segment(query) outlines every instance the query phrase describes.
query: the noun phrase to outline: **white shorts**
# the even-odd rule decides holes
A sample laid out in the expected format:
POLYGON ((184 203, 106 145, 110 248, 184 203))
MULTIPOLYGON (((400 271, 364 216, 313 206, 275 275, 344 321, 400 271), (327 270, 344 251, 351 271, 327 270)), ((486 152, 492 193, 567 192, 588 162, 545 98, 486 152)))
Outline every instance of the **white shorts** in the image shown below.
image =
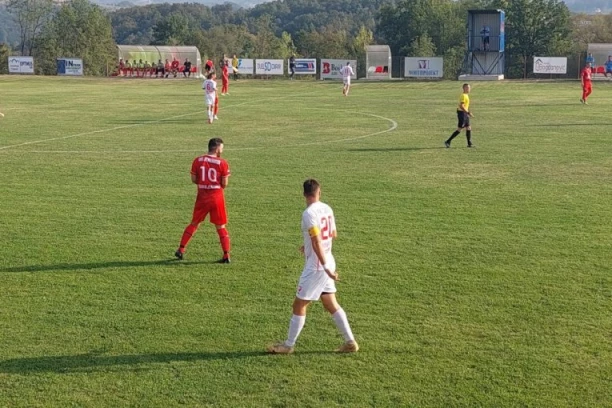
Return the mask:
POLYGON ((205 98, 205 102, 207 106, 209 106, 214 105, 215 99, 215 95, 206 95, 205 98))
POLYGON ((329 277, 325 271, 308 270, 304 270, 299 280, 296 297, 302 300, 314 301, 319 300, 323 293, 336 293, 336 289, 335 282, 329 277))
POLYGON ((343 81, 344 85, 351 85, 351 78, 349 77, 347 78, 343 78, 343 81))

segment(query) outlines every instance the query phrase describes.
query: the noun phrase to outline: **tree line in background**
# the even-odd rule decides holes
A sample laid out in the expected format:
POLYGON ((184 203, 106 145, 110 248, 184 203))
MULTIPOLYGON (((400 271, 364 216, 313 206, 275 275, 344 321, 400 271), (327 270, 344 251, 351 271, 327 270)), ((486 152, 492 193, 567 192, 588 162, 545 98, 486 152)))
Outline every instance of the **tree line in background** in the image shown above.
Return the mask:
MULTIPOLYGON (((209 7, 195 3, 150 5, 122 9, 108 13, 85 0, 71 0, 58 6, 51 0, 9 0, 5 9, 0 9, 0 35, 7 36, 7 26, 16 37, 12 47, 18 54, 35 56, 37 73, 54 74, 56 57, 83 57, 86 74, 99 75, 106 73, 107 67, 116 64, 115 44, 196 45, 203 56, 218 59, 224 54, 252 58, 287 58, 292 55, 320 58, 357 58, 362 76, 365 63, 365 46, 374 43, 389 44, 395 56, 443 56, 445 60, 445 76, 455 79, 460 72, 466 49, 466 18, 468 9, 502 9, 506 11, 506 53, 507 77, 524 77, 529 70, 528 65, 534 55, 564 56, 584 51, 588 42, 612 42, 612 15, 571 15, 565 3, 558 0, 286 0, 265 3, 250 9, 236 8, 229 4, 209 7)), ((0 57, 11 52, 6 44, 0 47, 0 57)))

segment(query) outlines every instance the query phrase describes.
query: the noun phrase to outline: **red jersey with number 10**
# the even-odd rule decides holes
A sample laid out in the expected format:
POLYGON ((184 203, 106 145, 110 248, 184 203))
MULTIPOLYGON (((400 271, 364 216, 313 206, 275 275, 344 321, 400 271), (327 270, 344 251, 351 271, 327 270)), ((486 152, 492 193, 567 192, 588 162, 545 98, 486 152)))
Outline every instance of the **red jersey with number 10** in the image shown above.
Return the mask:
POLYGON ((591 69, 589 68, 584 68, 581 73, 581 77, 584 83, 585 82, 591 82, 592 74, 591 69))
POLYGON ((198 185, 198 195, 202 194, 207 195, 219 193, 222 193, 223 189, 221 185, 221 178, 230 176, 230 170, 228 164, 225 160, 215 156, 205 155, 196 158, 192 163, 191 174, 196 176, 196 181, 198 185))

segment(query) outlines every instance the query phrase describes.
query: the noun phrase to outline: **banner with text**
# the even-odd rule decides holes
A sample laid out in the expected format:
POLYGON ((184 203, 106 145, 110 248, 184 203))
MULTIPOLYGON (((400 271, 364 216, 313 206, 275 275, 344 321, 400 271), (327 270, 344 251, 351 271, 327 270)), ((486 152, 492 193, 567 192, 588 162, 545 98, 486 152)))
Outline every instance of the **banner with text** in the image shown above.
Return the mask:
POLYGON ((357 79, 357 60, 325 59, 321 59, 321 79, 335 79, 342 80, 342 75, 340 71, 346 64, 348 61, 353 70, 354 74, 351 79, 357 79))
POLYGON ((253 75, 254 71, 254 60, 252 59, 244 59, 240 58, 242 59, 238 59, 238 73, 244 75, 253 75))
POLYGON ((15 56, 8 56, 9 73, 13 73, 32 74, 34 73, 33 61, 33 57, 15 56))
POLYGON ((423 78, 443 78, 443 58, 439 57, 405 57, 405 68, 404 77, 423 78))
POLYGON ((534 68, 532 72, 542 74, 567 74, 567 57, 539 57, 535 56, 534 59, 534 68))
POLYGON ((70 58, 57 58, 57 74, 65 76, 84 76, 83 69, 83 64, 82 59, 70 58))
MULTIPOLYGON (((316 66, 316 59, 304 58, 302 59, 295 59, 295 74, 304 75, 316 75, 317 71, 316 66)), ((289 63, 288 61, 288 73, 291 74, 290 70, 289 63)))
POLYGON ((256 59, 255 75, 284 75, 284 61, 281 59, 256 59))

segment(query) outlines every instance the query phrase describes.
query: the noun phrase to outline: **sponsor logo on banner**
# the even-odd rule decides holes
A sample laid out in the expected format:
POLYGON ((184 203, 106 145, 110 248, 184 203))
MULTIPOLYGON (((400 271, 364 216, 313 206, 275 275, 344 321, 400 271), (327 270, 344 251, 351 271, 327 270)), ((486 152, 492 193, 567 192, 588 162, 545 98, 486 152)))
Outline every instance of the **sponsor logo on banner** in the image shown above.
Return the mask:
POLYGON ((567 74, 567 58, 563 57, 534 57, 534 73, 549 74, 567 74))
POLYGON ((284 69, 283 71, 284 65, 283 60, 269 60, 257 59, 256 62, 255 73, 258 75, 284 75, 284 69))
POLYGON ((316 74, 316 59, 295 59, 295 73, 303 75, 309 74, 311 75, 316 74))
POLYGON ((443 58, 418 58, 405 58, 405 77, 426 78, 443 78, 443 58))
POLYGON ((8 59, 9 73, 22 73, 33 74, 34 72, 33 61, 33 57, 11 56, 8 59))
POLYGON ((57 60, 58 71, 58 75, 75 76, 83 76, 83 64, 82 59, 68 58, 61 58, 57 60))
POLYGON ((240 74, 247 75, 253 75, 254 69, 254 60, 252 59, 239 59, 238 62, 238 71, 240 74))
POLYGON ((321 79, 342 79, 342 75, 340 71, 346 64, 348 62, 350 62, 350 65, 353 69, 354 75, 351 77, 356 80, 357 76, 357 61, 355 60, 324 59, 321 59, 321 79))

